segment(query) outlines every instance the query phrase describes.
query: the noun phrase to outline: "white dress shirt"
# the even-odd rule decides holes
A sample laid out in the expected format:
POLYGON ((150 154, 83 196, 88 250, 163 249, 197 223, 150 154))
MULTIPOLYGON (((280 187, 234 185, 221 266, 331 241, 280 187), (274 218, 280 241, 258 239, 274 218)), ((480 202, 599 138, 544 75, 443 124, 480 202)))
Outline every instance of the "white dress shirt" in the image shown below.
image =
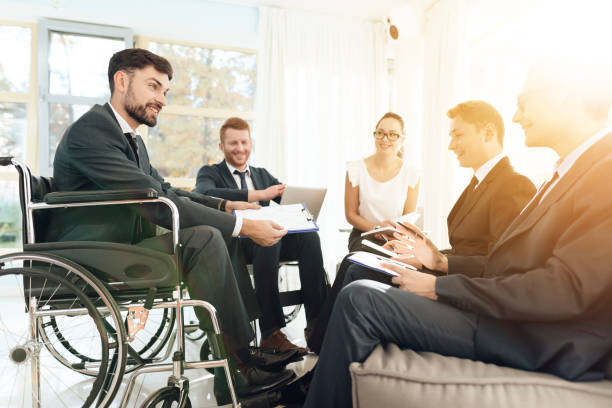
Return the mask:
MULTIPOLYGON (((239 189, 241 186, 241 182, 240 175, 238 174, 234 174, 235 169, 236 170, 241 171, 231 165, 226 161, 225 162, 230 173, 236 182, 239 189)), ((246 181, 248 190, 255 190, 255 188, 250 175, 250 169, 248 165, 248 163, 245 170, 246 172, 246 181)))
POLYGON ((592 136, 581 144, 563 159, 559 159, 555 164, 555 171, 552 173, 558 173, 558 177, 547 189, 542 195, 540 202, 552 189, 569 170, 575 163, 581 155, 593 145, 600 140, 606 135, 612 132, 612 127, 607 127, 592 136))
POLYGON ((123 133, 127 133, 131 134, 134 139, 136 135, 140 135, 137 128, 136 129, 132 129, 131 127, 123 117, 117 112, 109 100, 109 105, 117 120, 120 126, 123 133))
MULTIPOLYGON (((569 170, 575 163, 581 155, 593 145, 600 140, 606 135, 612 132, 612 126, 605 128, 598 132, 588 139, 586 140, 576 148, 563 159, 559 159, 555 164, 553 175, 557 172, 558 176, 554 182, 547 186, 547 190, 541 195, 536 205, 538 205, 544 198, 556 185, 559 181, 569 170)), ((545 182, 536 193, 532 199, 523 209, 521 213, 527 208, 538 195, 539 191, 545 186, 547 182, 545 182)))

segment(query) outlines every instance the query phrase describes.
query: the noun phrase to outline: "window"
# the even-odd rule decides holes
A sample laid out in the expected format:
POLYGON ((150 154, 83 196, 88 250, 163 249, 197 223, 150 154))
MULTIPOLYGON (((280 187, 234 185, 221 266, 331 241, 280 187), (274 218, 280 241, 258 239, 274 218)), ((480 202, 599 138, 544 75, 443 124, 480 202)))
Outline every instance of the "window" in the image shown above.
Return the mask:
POLYGON ((39 97, 39 162, 40 174, 47 175, 52 174, 52 166, 55 150, 66 128, 94 105, 106 103, 110 96, 107 75, 108 61, 115 52, 132 46, 133 38, 131 29, 44 19, 39 24, 40 61, 38 74, 41 93, 39 97))
MULTIPOLYGON (((35 71, 32 66, 36 49, 32 40, 36 34, 34 25, 0 21, 0 42, 3 46, 3 51, 0 55, 0 156, 12 156, 23 162, 34 163, 36 151, 35 146, 35 130, 36 90, 35 71)), ((19 208, 17 174, 13 167, 0 167, 0 253, 10 248, 18 248, 21 244, 21 213, 19 208)))
POLYGON ((178 187, 194 188, 196 172, 202 165, 218 162, 223 157, 218 147, 219 129, 226 118, 233 116, 239 116, 249 121, 253 134, 253 126, 256 80, 256 54, 253 50, 223 49, 201 45, 140 38, 138 45, 167 58, 173 66, 174 74, 168 98, 168 104, 160 115, 157 127, 140 132, 147 135, 145 139, 152 163, 164 177, 178 187))

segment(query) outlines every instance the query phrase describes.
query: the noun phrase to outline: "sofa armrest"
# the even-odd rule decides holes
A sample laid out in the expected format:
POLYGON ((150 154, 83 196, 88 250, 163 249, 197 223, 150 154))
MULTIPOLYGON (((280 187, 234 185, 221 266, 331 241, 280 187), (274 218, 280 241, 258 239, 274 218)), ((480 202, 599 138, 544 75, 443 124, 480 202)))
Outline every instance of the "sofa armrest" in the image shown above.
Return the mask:
POLYGON ((446 407, 461 408, 513 408, 517 407, 528 408, 552 407, 559 408, 573 408, 577 407, 604 408, 612 406, 612 381, 584 382, 571 382, 549 374, 527 371, 453 357, 448 357, 429 352, 417 352, 410 350, 402 350, 394 344, 386 344, 385 346, 379 345, 363 363, 351 363, 350 368, 354 408, 403 408, 407 407, 430 408, 446 407))

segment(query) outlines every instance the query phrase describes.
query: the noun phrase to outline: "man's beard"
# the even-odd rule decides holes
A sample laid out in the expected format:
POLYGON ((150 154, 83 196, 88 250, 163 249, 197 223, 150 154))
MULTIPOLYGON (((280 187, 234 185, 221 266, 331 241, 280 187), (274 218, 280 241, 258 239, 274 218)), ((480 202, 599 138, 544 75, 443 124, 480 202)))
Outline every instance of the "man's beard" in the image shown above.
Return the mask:
POLYGON ((125 109, 129 116, 136 120, 140 124, 144 124, 150 127, 154 127, 157 123, 157 116, 156 116, 146 111, 148 107, 156 107, 161 111, 162 107, 158 104, 154 103, 148 103, 143 105, 139 105, 131 102, 135 99, 130 83, 128 90, 125 105, 125 109))

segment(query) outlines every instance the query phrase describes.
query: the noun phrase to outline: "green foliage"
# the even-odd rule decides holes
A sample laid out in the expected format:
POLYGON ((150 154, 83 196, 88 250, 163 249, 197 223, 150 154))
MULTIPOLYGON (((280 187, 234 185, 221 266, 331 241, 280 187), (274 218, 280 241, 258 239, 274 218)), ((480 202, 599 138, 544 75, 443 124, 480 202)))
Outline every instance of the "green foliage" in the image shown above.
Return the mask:
POLYGON ((0 201, 0 247, 9 248, 14 248, 19 246, 21 238, 21 212, 18 203, 14 202, 10 202, 0 201))
POLYGON ((27 107, 25 103, 0 102, 0 156, 11 156, 22 158, 24 154, 23 148, 26 135, 26 129, 27 107))
MULTIPOLYGON (((161 43, 151 43, 151 50, 167 58, 172 63, 174 74, 168 98, 168 104, 174 105, 243 111, 252 111, 254 107, 256 68, 256 55, 241 52, 161 43)), ((219 161, 223 157, 218 147, 219 139, 219 129, 226 118, 170 115, 162 112, 157 127, 149 131, 148 147, 153 165, 166 177, 194 177, 201 166, 219 161)))

